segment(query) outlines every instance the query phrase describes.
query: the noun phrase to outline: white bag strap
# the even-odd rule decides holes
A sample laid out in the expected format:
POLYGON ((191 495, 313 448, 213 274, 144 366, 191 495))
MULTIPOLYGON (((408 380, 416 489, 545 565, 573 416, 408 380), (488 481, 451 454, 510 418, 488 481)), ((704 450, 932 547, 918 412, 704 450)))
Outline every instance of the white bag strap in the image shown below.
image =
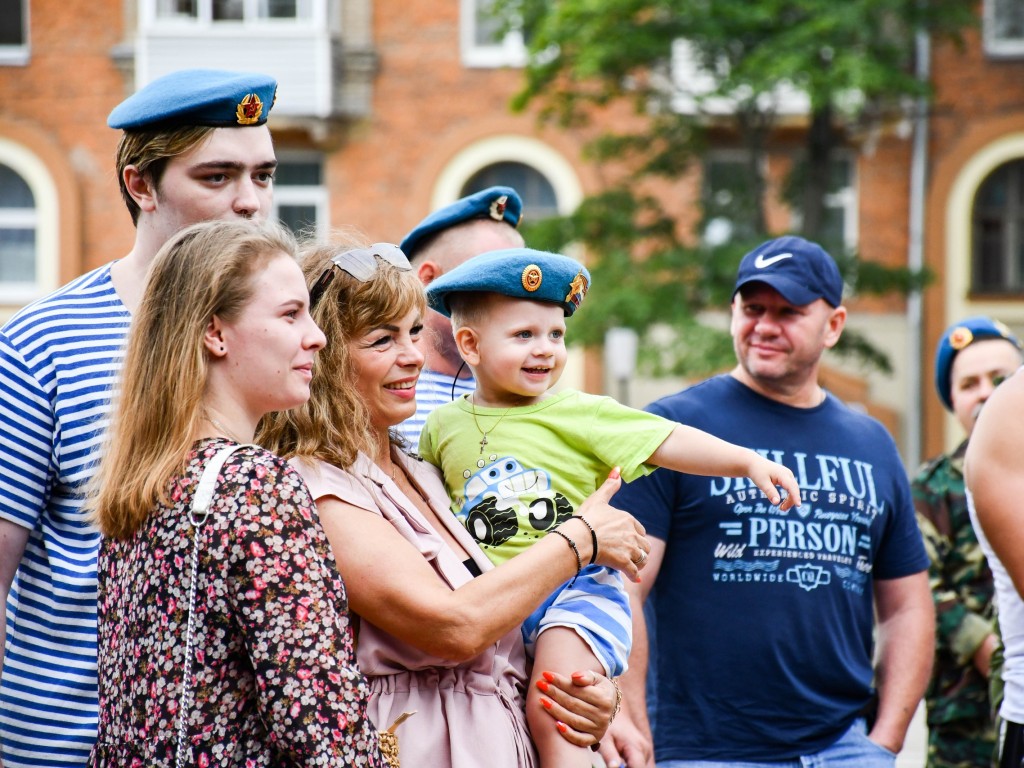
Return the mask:
POLYGON ((194 494, 190 512, 190 519, 201 514, 204 521, 212 501, 218 477, 223 466, 232 453, 242 448, 255 447, 251 444, 238 444, 224 447, 209 460, 203 471, 194 494))
POLYGON ((189 607, 186 632, 185 661, 177 731, 176 768, 183 768, 186 761, 186 749, 187 713, 191 707, 192 689, 191 681, 193 662, 193 640, 196 588, 198 573, 198 557, 200 541, 200 528, 206 521, 220 472, 229 457, 236 451, 243 448, 256 447, 250 444, 238 444, 223 447, 207 463, 200 477, 189 512, 189 519, 193 527, 193 544, 191 560, 191 578, 189 588, 189 607))

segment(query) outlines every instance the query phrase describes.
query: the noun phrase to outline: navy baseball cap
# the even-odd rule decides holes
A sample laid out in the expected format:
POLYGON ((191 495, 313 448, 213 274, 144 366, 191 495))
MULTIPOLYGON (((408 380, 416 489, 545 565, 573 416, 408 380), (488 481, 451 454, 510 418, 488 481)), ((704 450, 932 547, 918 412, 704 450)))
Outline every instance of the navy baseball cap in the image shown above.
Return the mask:
POLYGON ((503 186, 494 186, 460 199, 428 215, 412 230, 404 237, 399 246, 410 259, 414 257, 418 248, 425 244, 432 235, 456 225, 474 219, 491 219, 499 222, 504 221, 514 228, 518 227, 522 217, 522 200, 514 188, 503 186))
POLYGON ((452 294, 466 292, 489 292, 517 298, 553 303, 561 306, 567 317, 572 315, 585 297, 590 283, 590 274, 582 264, 564 255, 525 248, 513 248, 488 252, 470 259, 442 275, 426 286, 426 293, 430 307, 447 317, 452 316, 448 301, 452 294))
POLYGON ((842 302, 843 281, 834 259, 818 244, 797 236, 785 236, 765 242, 746 255, 742 260, 739 267, 733 295, 749 283, 760 282, 772 287, 790 303, 797 306, 804 306, 820 298, 833 307, 838 307, 842 302))
POLYGON ((189 69, 177 71, 154 80, 116 106, 107 119, 108 127, 126 130, 157 129, 191 126, 231 127, 264 125, 275 102, 277 83, 275 79, 265 74, 208 69, 189 69))
POLYGON ((952 411, 951 388, 950 376, 953 363, 957 354, 976 341, 987 339, 1004 339, 1021 350, 1021 343, 1008 327, 998 321, 986 316, 975 316, 964 319, 948 328, 938 342, 935 365, 935 385, 940 398, 947 409, 952 411))

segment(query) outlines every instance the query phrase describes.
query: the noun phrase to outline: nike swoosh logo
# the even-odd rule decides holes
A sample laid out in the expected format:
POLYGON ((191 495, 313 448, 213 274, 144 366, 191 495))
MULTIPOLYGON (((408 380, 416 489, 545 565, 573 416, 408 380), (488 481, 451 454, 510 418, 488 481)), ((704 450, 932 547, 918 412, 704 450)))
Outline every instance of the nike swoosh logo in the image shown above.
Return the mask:
POLYGON ((761 269, 768 267, 784 259, 791 258, 794 256, 790 253, 783 253, 767 258, 760 254, 755 258, 754 265, 756 268, 761 269))

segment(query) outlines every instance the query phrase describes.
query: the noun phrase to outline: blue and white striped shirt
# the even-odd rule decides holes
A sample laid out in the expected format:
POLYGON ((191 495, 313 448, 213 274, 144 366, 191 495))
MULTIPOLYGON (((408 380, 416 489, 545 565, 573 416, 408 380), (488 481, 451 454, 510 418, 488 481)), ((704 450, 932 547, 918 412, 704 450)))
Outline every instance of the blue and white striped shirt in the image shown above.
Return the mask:
POLYGON ((81 277, 20 311, 0 331, 0 517, 30 530, 26 549, 8 599, 7 642, 0 688, 0 744, 5 768, 85 765, 97 732, 96 622, 98 532, 82 518, 83 484, 91 476, 109 416, 111 395, 121 368, 130 314, 115 292, 108 264, 81 277))
POLYGON ((455 379, 452 376, 423 368, 416 386, 416 402, 417 406, 415 415, 398 425, 396 429, 408 442, 412 451, 417 451, 420 435, 428 415, 436 408, 466 394, 473 392, 476 386, 473 376, 455 379), (452 393, 454 381, 454 398, 452 393))

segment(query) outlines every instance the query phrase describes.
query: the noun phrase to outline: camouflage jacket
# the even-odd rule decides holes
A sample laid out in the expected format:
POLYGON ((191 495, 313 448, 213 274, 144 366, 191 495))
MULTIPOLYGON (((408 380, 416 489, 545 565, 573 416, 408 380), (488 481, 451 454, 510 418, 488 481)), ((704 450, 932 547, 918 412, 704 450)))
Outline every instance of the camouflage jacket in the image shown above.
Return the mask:
POLYGON ((966 718, 988 717, 990 713, 988 682, 973 665, 972 656, 988 634, 994 631, 993 578, 971 524, 964 491, 963 460, 967 444, 965 440, 954 452, 940 456, 924 465, 912 483, 915 509, 930 560, 929 579, 937 614, 935 665, 925 697, 929 724, 943 723, 966 718))

